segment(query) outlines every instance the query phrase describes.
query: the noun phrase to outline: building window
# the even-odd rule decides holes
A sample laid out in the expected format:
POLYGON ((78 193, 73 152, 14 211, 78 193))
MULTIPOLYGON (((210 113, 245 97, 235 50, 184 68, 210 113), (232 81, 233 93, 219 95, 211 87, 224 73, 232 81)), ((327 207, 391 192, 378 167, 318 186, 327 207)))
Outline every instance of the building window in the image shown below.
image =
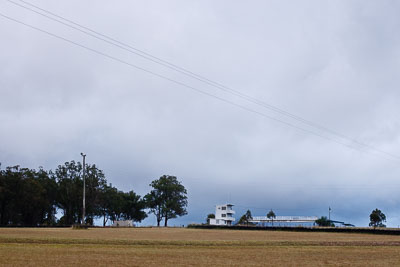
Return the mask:
POLYGON ((226 207, 222 207, 222 210, 226 210, 226 207))
POLYGON ((220 216, 225 217, 226 217, 226 214, 223 214, 220 216))

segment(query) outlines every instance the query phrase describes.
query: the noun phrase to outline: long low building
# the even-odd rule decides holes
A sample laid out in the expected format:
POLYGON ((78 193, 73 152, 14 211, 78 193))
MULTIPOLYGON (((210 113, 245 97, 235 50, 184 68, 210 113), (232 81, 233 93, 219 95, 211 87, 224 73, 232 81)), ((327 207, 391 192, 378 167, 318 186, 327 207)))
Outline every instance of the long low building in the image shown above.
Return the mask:
POLYGON ((269 218, 266 216, 254 216, 250 221, 250 222, 255 223, 277 222, 294 223, 314 223, 319 218, 316 216, 277 216, 274 218, 269 218))

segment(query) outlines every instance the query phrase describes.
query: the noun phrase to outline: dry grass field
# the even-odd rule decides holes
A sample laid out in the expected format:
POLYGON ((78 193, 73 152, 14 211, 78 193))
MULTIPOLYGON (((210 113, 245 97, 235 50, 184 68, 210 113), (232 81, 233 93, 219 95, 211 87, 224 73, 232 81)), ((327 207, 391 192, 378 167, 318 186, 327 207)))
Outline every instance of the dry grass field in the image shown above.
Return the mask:
POLYGON ((362 234, 270 231, 216 230, 176 228, 137 228, 103 229, 99 228, 84 230, 75 230, 63 228, 1 228, 0 233, 0 266, 102 266, 106 265, 131 266, 191 266, 204 265, 225 266, 229 265, 240 266, 260 266, 269 265, 292 266, 400 266, 400 236, 362 234))

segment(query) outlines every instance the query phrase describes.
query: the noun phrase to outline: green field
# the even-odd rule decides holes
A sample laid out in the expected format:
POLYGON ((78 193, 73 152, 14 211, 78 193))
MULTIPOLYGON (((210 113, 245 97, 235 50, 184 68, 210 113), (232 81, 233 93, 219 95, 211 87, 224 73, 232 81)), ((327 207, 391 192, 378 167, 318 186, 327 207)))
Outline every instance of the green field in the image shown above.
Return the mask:
POLYGON ((114 265, 137 266, 167 266, 222 265, 253 266, 269 265, 310 266, 326 265, 335 266, 400 266, 400 236, 339 233, 311 233, 274 231, 216 230, 173 228, 94 228, 86 230, 75 230, 64 228, 1 228, 0 233, 0 265, 47 266, 61 265, 66 266, 91 266, 114 265))

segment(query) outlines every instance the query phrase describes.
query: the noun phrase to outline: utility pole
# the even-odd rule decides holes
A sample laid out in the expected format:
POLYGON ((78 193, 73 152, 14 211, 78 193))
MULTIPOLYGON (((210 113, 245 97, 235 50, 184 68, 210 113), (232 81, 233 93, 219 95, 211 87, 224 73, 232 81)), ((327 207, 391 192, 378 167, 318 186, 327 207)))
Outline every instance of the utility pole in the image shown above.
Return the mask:
POLYGON ((85 195, 86 195, 85 192, 85 186, 86 188, 85 183, 85 159, 86 155, 82 153, 81 154, 82 158, 83 156, 83 170, 82 174, 83 180, 83 202, 82 219, 82 224, 85 224, 85 195))

